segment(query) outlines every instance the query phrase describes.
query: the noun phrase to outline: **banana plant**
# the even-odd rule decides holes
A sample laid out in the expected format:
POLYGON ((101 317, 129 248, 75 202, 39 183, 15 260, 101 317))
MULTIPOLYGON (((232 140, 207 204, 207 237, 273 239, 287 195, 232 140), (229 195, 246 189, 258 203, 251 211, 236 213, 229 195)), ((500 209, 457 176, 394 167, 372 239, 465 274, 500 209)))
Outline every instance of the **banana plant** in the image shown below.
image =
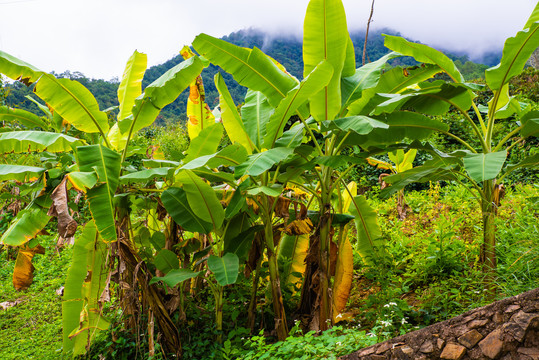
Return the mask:
MULTIPOLYGON (((130 228, 126 227, 129 211, 118 209, 115 204, 121 204, 116 199, 123 189, 120 185, 122 165, 129 154, 129 142, 137 131, 153 123, 162 108, 173 101, 198 75, 204 66, 198 56, 185 61, 168 71, 142 92, 141 82, 146 66, 146 56, 137 52, 129 59, 118 91, 119 107, 118 120, 110 126, 107 114, 101 111, 93 95, 79 83, 68 79, 58 79, 4 52, 0 52, 0 72, 27 85, 34 84, 34 93, 45 102, 53 115, 82 135, 93 141, 87 146, 84 141, 64 134, 41 131, 14 131, 2 134, 1 147, 14 149, 19 152, 73 152, 69 166, 59 170, 8 164, 0 166, 1 180, 29 181, 34 176, 45 185, 48 178, 62 178, 69 181, 69 186, 85 193, 96 234, 94 241, 97 245, 87 248, 87 252, 102 246, 110 249, 114 243, 120 260, 133 272, 138 263, 139 256, 131 250, 130 228)), ((69 295, 64 301, 79 305, 65 307, 64 318, 73 317, 75 311, 80 311, 74 318, 81 318, 80 322, 64 322, 65 349, 75 355, 87 347, 93 336, 87 336, 88 331, 93 334, 98 329, 103 329, 106 325, 96 313, 95 307, 107 286, 101 282, 91 285, 92 290, 87 292, 80 276, 66 283, 66 291, 69 295), (81 346, 80 341, 87 345, 81 346)), ((22 245, 37 234, 46 224, 50 218, 47 214, 52 188, 39 193, 3 236, 2 243, 22 245)), ((164 309, 154 287, 148 287, 146 278, 139 273, 148 273, 147 267, 143 266, 137 276, 145 284, 143 294, 155 315, 164 339, 164 345, 172 352, 180 353, 181 348, 177 329, 164 309)), ((35 118, 26 113, 3 109, 3 117, 9 116, 27 126, 45 128, 35 118)), ((89 270, 97 279, 104 275, 106 267, 111 267, 113 259, 108 262, 88 263, 89 270)), ((55 206, 56 213, 66 215, 55 206)), ((84 238, 79 238, 75 244, 82 242, 84 238)), ((78 265, 73 261, 72 268, 78 265)))
POLYGON ((405 55, 413 56, 416 60, 442 68, 452 81, 448 82, 437 81, 429 84, 420 84, 420 89, 411 89, 391 97, 384 94, 376 94, 379 99, 374 113, 391 113, 405 107, 420 112, 433 115, 444 113, 451 105, 470 126, 472 131, 467 138, 462 138, 446 129, 438 132, 456 139, 464 148, 448 154, 435 149, 431 144, 416 143, 411 146, 427 151, 434 158, 421 166, 384 179, 393 185, 382 191, 386 196, 397 191, 413 181, 449 180, 466 184, 466 188, 474 194, 481 208, 483 228, 483 243, 480 258, 488 274, 492 286, 496 268, 496 256, 495 219, 498 206, 503 195, 503 181, 507 175, 519 168, 535 168, 539 166, 539 155, 532 153, 516 164, 507 164, 507 158, 510 151, 529 137, 536 136, 539 132, 539 114, 531 109, 530 105, 519 101, 509 93, 509 82, 512 77, 520 73, 529 57, 539 45, 539 5, 537 5, 523 29, 514 36, 506 40, 501 61, 498 65, 486 70, 486 86, 491 90, 493 95, 487 105, 477 103, 475 91, 482 89, 478 86, 464 83, 463 78, 451 60, 441 53, 424 45, 413 44, 401 38, 386 36, 386 46, 405 55), (508 133, 498 134, 495 125, 501 121, 509 122, 512 126, 508 133), (478 147, 472 146, 471 140, 480 143, 478 147))
MULTIPOLYGON (((378 101, 377 89, 394 94, 429 78, 443 70, 436 65, 415 69, 400 69, 384 72, 387 62, 401 54, 394 52, 375 62, 356 69, 354 51, 347 29, 344 8, 340 0, 323 1, 311 0, 308 6, 304 24, 304 80, 300 83, 287 74, 281 65, 258 50, 241 48, 203 34, 199 35, 193 43, 194 48, 203 56, 229 73, 241 84, 249 88, 246 103, 242 109, 242 115, 252 114, 252 121, 243 116, 244 128, 252 143, 253 154, 248 158, 256 164, 263 160, 266 164, 265 171, 285 160, 283 164, 267 175, 263 171, 255 173, 257 184, 265 190, 251 190, 260 193, 277 184, 279 179, 297 184, 312 194, 318 205, 319 216, 316 255, 311 257, 318 271, 312 271, 318 278, 320 294, 308 295, 307 304, 315 304, 311 296, 319 297, 319 308, 313 310, 310 305, 304 306, 323 330, 327 327, 327 320, 331 321, 330 274, 330 251, 333 211, 331 204, 336 187, 340 185, 352 167, 374 153, 382 151, 381 147, 391 146, 404 138, 423 139, 437 129, 445 129, 444 125, 423 115, 404 112, 370 115, 371 100, 378 101), (340 155, 343 149, 361 144, 363 151, 354 157, 340 155), (285 124, 293 114, 299 121, 286 131, 285 124), (285 158, 293 152, 281 146, 294 148, 295 157, 285 158), (345 165, 349 169, 342 172, 334 170, 345 165), (305 134, 309 145, 301 146, 305 134), (427 123, 416 126, 421 120, 427 123), (312 177, 307 182, 303 176, 312 177), (315 78, 317 83, 308 81, 315 78)), ((228 121, 238 123, 238 114, 232 111, 228 121)), ((234 170, 240 176, 254 174, 241 172, 245 168, 241 165, 234 170)), ((272 259, 274 245, 267 243, 268 256, 272 259)), ((358 211, 367 211, 366 204, 357 204, 358 211)), ((269 223, 271 211, 267 211, 264 223, 269 223)), ((267 226, 266 239, 271 238, 271 229, 267 226)), ((364 221, 365 234, 372 234, 364 221)), ((276 314, 279 303, 274 303, 276 314)), ((278 331, 280 339, 285 334, 278 331)), ((371 246, 376 239, 369 239, 371 246)), ((303 286, 310 288, 310 281, 303 286)), ((271 281, 279 276, 276 272, 271 281)))
MULTIPOLYGON (((367 159, 369 164, 375 166, 379 169, 389 170, 391 174, 397 174, 413 168, 413 162, 417 153, 417 149, 411 149, 406 152, 402 149, 395 150, 397 151, 387 153, 391 163, 375 158, 371 157, 367 159)), ((397 212, 400 220, 405 220, 408 206, 406 205, 404 197, 404 189, 398 190, 397 207, 397 212)), ((385 173, 380 175, 379 181, 382 189, 384 189, 387 185, 384 180, 385 177, 391 175, 386 173, 385 173)))

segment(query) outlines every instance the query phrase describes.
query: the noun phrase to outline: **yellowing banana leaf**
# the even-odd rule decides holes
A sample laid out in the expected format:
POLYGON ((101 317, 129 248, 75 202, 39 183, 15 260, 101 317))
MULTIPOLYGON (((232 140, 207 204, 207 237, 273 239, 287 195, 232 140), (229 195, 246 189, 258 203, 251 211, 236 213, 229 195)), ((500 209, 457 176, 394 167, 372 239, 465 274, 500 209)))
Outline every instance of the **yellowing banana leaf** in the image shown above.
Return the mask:
POLYGON ((121 166, 121 158, 119 154, 101 145, 78 146, 76 156, 80 172, 90 172, 94 171, 97 175, 97 185, 90 189, 86 193, 92 215, 101 236, 106 242, 116 241, 116 234, 114 216, 114 209, 112 199, 119 183, 119 178, 121 166))
POLYGON ((93 133, 100 132, 103 136, 109 131, 108 118, 105 112, 100 111, 97 101, 88 89, 78 82, 70 79, 57 79, 52 75, 48 74, 44 74, 39 80, 35 87, 34 92, 50 106, 57 113, 67 122, 82 131, 89 133, 93 133))
POLYGON ((200 132, 209 127, 215 125, 215 117, 211 110, 205 101, 205 93, 202 81, 202 77, 198 76, 195 81, 190 86, 190 92, 187 103, 186 110, 188 118, 188 123, 187 125, 189 138, 192 140, 199 136, 200 132))
POLYGON ((39 131, 11 131, 11 132, 0 133, 0 153, 15 153, 38 152, 48 151, 49 152, 61 152, 70 151, 77 146, 83 145, 84 141, 64 134, 39 131))
POLYGON ((45 249, 39 244, 32 248, 31 248, 26 244, 19 248, 13 273, 13 284, 15 289, 19 291, 26 289, 31 285, 33 279, 34 267, 32 263, 32 260, 35 254, 45 254, 45 249))
POLYGON ((72 172, 67 174, 67 178, 72 186, 79 191, 86 192, 86 188, 87 189, 93 188, 96 184, 98 179, 96 174, 93 170, 92 172, 72 172))
POLYGON ((47 224, 52 216, 47 216, 47 211, 43 208, 35 203, 32 203, 24 209, 20 211, 12 221, 9 227, 2 235, 0 239, 0 244, 15 246, 19 246, 24 244, 35 237, 47 224))
POLYGON ((293 292, 301 286, 306 266, 305 261, 308 252, 309 242, 309 234, 295 235, 283 235, 279 244, 278 257, 280 276, 282 282, 282 286, 287 288, 293 292))
POLYGON ((118 88, 118 95, 119 107, 118 120, 122 120, 130 115, 136 99, 142 92, 142 81, 147 65, 147 58, 146 54, 135 51, 131 56, 127 62, 121 82, 118 88))
POLYGON ((214 230, 219 229, 223 223, 225 215, 224 209, 219 201, 213 188, 201 179, 190 170, 181 170, 176 176, 176 181, 183 185, 183 189, 186 193, 188 202, 191 210, 194 213, 203 220, 210 223, 214 226, 214 230))
POLYGON ((345 307, 349 297, 352 285, 353 275, 353 253, 352 246, 348 238, 346 238, 341 249, 339 249, 337 261, 332 295, 333 315, 333 322, 338 323, 342 318, 342 312, 345 307))
POLYGON ((42 175, 46 170, 46 169, 38 167, 29 166, 21 165, 8 165, 0 164, 0 181, 9 180, 15 180, 21 182, 27 182, 31 180, 31 179, 35 179, 42 175))
POLYGON ((362 257, 365 263, 369 265, 374 263, 375 260, 382 255, 385 251, 383 247, 385 242, 382 237, 381 231, 377 221, 377 214, 369 205, 364 196, 357 196, 352 199, 350 210, 350 213, 355 217, 354 221, 356 226, 357 234, 357 250, 362 257))
POLYGON ((0 50, 0 73, 1 73, 14 80, 20 81, 28 86, 34 82, 39 79, 43 72, 31 65, 8 54, 0 50))
POLYGON ((145 88, 144 93, 136 99, 130 116, 118 122, 121 133, 126 134, 134 134, 139 130, 153 123, 162 108, 174 101, 185 88, 199 75, 203 68, 201 60, 197 57, 193 57, 175 66, 145 88))
POLYGON ((28 111, 21 109, 17 109, 11 108, 7 106, 0 106, 0 121, 8 121, 6 122, 16 121, 21 124, 30 129, 37 127, 44 129, 48 128, 47 124, 38 116, 28 111))
POLYGON ((328 84, 332 77, 333 69, 329 63, 324 60, 319 64, 297 86, 288 92, 286 96, 279 104, 266 126, 266 135, 264 138, 264 147, 268 149, 273 148, 276 141, 282 134, 287 121, 296 111, 304 103, 328 84))
POLYGON ((221 119, 229 138, 232 143, 238 142, 240 144, 247 150, 248 154, 252 154, 255 146, 246 131, 242 120, 239 114, 225 82, 220 73, 217 73, 214 79, 215 85, 220 95, 221 119))
POLYGON ((304 72, 305 77, 324 59, 333 67, 333 75, 329 84, 325 85, 322 91, 311 97, 310 102, 311 115, 318 121, 333 120, 339 112, 341 105, 341 89, 340 85, 343 68, 346 62, 349 37, 345 12, 341 0, 310 0, 305 17, 303 32, 303 50, 304 72))
POLYGON ((124 149, 127 143, 128 135, 127 133, 122 133, 119 126, 119 123, 115 123, 111 128, 108 133, 107 135, 107 139, 112 148, 117 151, 120 151, 124 149))
POLYGON ((353 181, 347 185, 347 189, 342 190, 342 206, 341 213, 348 213, 352 199, 353 197, 357 196, 357 183, 353 181))
POLYGON ((424 63, 437 65, 450 76, 453 81, 460 83, 464 82, 464 78, 452 60, 448 58, 445 54, 426 45, 410 42, 403 38, 396 36, 384 35, 385 39, 384 46, 405 56, 412 56, 416 60, 424 63))
POLYGON ((239 84, 253 90, 262 92, 268 99, 271 105, 276 107, 289 90, 296 86, 298 81, 288 74, 283 71, 275 64, 273 60, 257 48, 249 49, 237 46, 205 34, 199 34, 192 43, 197 52, 232 75, 239 84))
POLYGON ((81 235, 75 239, 72 261, 67 274, 62 305, 63 335, 63 351, 74 356, 84 354, 86 349, 96 336, 99 330, 106 330, 110 324, 102 317, 100 306, 98 301, 104 288, 106 276, 103 272, 103 262, 106 247, 99 237, 95 223, 92 221, 87 223, 81 235))

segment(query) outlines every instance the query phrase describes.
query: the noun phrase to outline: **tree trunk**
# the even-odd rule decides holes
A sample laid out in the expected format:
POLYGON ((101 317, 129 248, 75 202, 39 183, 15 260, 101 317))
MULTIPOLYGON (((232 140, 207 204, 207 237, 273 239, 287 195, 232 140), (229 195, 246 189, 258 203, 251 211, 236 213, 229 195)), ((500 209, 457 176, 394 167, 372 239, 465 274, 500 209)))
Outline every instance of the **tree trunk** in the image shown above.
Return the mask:
POLYGON ((485 196, 482 200, 482 211, 483 233, 483 242, 481 252, 480 259, 485 269, 487 286, 493 286, 496 276, 496 269, 497 265, 496 256, 496 239, 495 234, 496 230, 495 226, 496 208, 497 205, 495 201, 495 180, 483 181, 483 188, 485 196))

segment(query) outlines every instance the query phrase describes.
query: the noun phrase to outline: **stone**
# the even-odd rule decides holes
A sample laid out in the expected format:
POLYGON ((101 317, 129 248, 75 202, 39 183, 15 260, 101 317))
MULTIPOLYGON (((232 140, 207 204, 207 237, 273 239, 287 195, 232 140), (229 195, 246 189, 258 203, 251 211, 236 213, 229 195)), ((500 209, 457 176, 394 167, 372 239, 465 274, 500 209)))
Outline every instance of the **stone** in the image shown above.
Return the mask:
POLYGON ((521 326, 516 323, 512 322, 508 322, 510 323, 507 323, 502 326, 503 332, 505 334, 509 335, 510 337, 518 342, 522 342, 526 334, 526 332, 521 326))
POLYGON ((458 344, 452 343, 448 343, 444 348, 440 356, 441 359, 458 360, 462 359, 466 352, 466 348, 465 347, 458 344))
POLYGON ((522 311, 519 311, 519 312, 515 314, 511 317, 511 321, 517 323, 520 327, 526 331, 528 330, 528 328, 532 322, 537 321, 539 318, 539 314, 530 313, 526 313, 522 311))
POLYGON ((406 345, 403 346, 399 348, 405 355, 412 356, 414 354, 414 350, 410 347, 406 345))
POLYGON ((500 339, 502 332, 501 328, 497 328, 497 329, 493 331, 489 334, 478 344, 481 349, 482 353, 486 356, 491 359, 496 359, 500 355, 502 350, 503 344, 502 340, 500 339))
POLYGON ((504 317, 502 313, 498 312, 496 312, 493 316, 492 318, 493 322, 499 324, 504 322, 504 317))
POLYGON ((430 340, 426 340, 421 346, 419 350, 420 352, 428 354, 428 353, 432 353, 434 350, 434 345, 430 340))
POLYGON ((530 357, 534 360, 539 360, 539 349, 528 348, 524 348, 522 347, 517 349, 517 352, 520 354, 526 355, 530 357))
POLYGON ((473 330, 469 331, 463 335, 458 338, 458 342, 463 345, 467 348, 470 349, 474 347, 483 337, 477 330, 473 329, 473 330))
POLYGON ((386 360, 386 357, 382 355, 370 355, 368 358, 368 359, 373 360, 386 360))
POLYGON ((390 349, 391 349, 392 345, 390 343, 386 342, 387 343, 383 343, 381 346, 380 345, 376 351, 376 354, 380 354, 385 352, 390 349))
POLYGON ((371 347, 366 349, 358 351, 358 357, 360 357, 372 354, 375 352, 375 348, 371 347))
POLYGON ((438 338, 437 341, 437 346, 440 351, 443 347, 445 343, 445 340, 438 338))
POLYGON ((512 304, 514 305, 510 305, 505 311, 505 313, 511 313, 515 311, 520 309, 521 308, 520 305, 516 304, 512 304))
POLYGON ((488 319, 484 319, 482 320, 474 320, 469 323, 468 326, 471 329, 473 329, 485 326, 489 321, 488 319))

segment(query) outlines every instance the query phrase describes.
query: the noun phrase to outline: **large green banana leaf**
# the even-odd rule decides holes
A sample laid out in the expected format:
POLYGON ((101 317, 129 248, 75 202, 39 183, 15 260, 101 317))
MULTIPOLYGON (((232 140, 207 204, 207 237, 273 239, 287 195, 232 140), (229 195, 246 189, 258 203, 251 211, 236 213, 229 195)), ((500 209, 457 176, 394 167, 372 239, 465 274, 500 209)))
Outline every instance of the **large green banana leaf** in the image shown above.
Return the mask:
POLYGON ((212 224, 215 230, 220 228, 223 223, 225 215, 223 207, 219 201, 213 188, 201 179, 194 173, 190 170, 181 170, 175 177, 177 182, 183 185, 183 189, 186 193, 189 206, 193 213, 194 213, 203 220, 212 224))
POLYGON ((158 270, 162 271, 165 274, 174 269, 179 269, 179 260, 177 256, 173 251, 166 249, 161 249, 156 255, 153 260, 153 262, 158 270))
POLYGON ((145 88, 144 93, 136 99, 130 116, 120 121, 119 124, 120 131, 125 134, 130 132, 133 134, 143 128, 152 124, 162 108, 174 101, 185 88, 199 75, 203 68, 202 61, 196 56, 182 62, 169 70, 155 81, 145 88))
POLYGON ((19 246, 24 244, 35 237, 47 224, 52 216, 47 216, 47 210, 35 203, 32 203, 24 209, 20 211, 12 221, 9 227, 2 235, 0 239, 0 244, 12 246, 19 246))
POLYGON ((86 195, 89 202, 89 207, 98 230, 103 240, 108 242, 116 240, 116 234, 114 216, 114 209, 112 199, 119 183, 119 179, 121 167, 121 158, 119 154, 101 145, 90 145, 77 148, 76 157, 80 172, 88 172, 95 171, 97 175, 97 184, 93 188, 88 190, 86 195))
POLYGON ((341 78, 342 104, 342 108, 344 109, 348 107, 348 105, 360 98, 361 98, 363 90, 376 86, 380 79, 382 71, 387 65, 387 61, 402 55, 395 52, 392 52, 375 61, 367 64, 357 69, 353 75, 341 78))
POLYGON ((45 168, 21 165, 8 165, 0 164, 0 181, 9 180, 15 180, 21 182, 26 182, 33 178, 36 178, 42 175, 46 170, 45 168))
POLYGON ((426 64, 425 66, 410 68, 404 68, 396 67, 383 73, 375 87, 368 87, 361 93, 361 97, 351 103, 348 107, 348 116, 359 114, 368 115, 375 109, 378 104, 384 101, 384 99, 377 99, 375 94, 382 93, 391 94, 398 93, 414 85, 429 79, 443 70, 437 65, 426 64))
POLYGON ((378 94, 387 100, 377 105, 375 110, 373 111, 373 115, 378 115, 384 113, 391 113, 403 108, 417 110, 415 111, 429 115, 441 115, 447 112, 451 105, 464 111, 468 110, 472 105, 473 95, 466 86, 460 86, 460 84, 448 84, 442 81, 437 81, 433 82, 427 82, 418 84, 419 88, 399 94, 378 94))
POLYGON ((223 257, 219 257, 214 255, 210 255, 207 261, 208 267, 214 274, 219 285, 224 286, 233 284, 236 282, 239 270, 239 259, 237 255, 232 253, 226 253, 223 257))
POLYGON ((333 67, 333 75, 331 81, 319 92, 310 98, 310 105, 311 115, 318 121, 333 120, 339 112, 341 105, 341 89, 340 85, 343 68, 346 61, 349 37, 344 7, 341 0, 311 0, 308 5, 304 22, 303 35, 303 50, 304 72, 305 77, 324 59, 333 67))
POLYGON ((44 129, 48 128, 47 124, 38 116, 28 111, 21 109, 14 109, 7 106, 0 106, 0 121, 8 121, 6 122, 16 121, 30 129, 37 127, 44 129))
POLYGON ((103 272, 103 261, 105 254, 105 247, 98 234, 95 223, 92 221, 87 223, 81 235, 75 239, 72 261, 67 274, 62 305, 63 333, 63 351, 74 356, 84 354, 88 345, 95 337, 99 330, 106 330, 110 324, 101 316, 99 299, 104 288, 106 276, 103 272))
POLYGON ((451 181, 458 180, 457 176, 453 173, 449 167, 444 168, 439 166, 428 166, 419 166, 406 171, 385 177, 384 181, 392 185, 387 187, 380 192, 380 196, 383 198, 387 198, 412 183, 417 182, 435 181, 444 180, 451 181))
POLYGON ((195 272, 191 271, 193 270, 183 269, 174 269, 169 271, 165 276, 161 277, 154 277, 150 280, 149 285, 162 281, 167 285, 172 288, 186 280, 197 277, 203 271, 195 272))
POLYGON ((214 79, 215 85, 220 95, 221 119, 229 138, 232 143, 238 142, 240 144, 247 150, 248 154, 252 154, 255 146, 245 129, 243 122, 238 112, 225 82, 220 73, 217 73, 214 79))
POLYGON ((57 79, 52 75, 44 73, 35 86, 34 92, 61 116, 66 121, 78 129, 88 133, 94 133, 99 132, 103 135, 107 133, 109 129, 107 113, 100 111, 97 101, 88 89, 78 82, 70 79, 57 79))
POLYGON ((264 139, 264 147, 268 149, 273 148, 276 141, 282 134, 287 121, 296 111, 299 107, 328 84, 332 77, 333 69, 331 65, 326 61, 322 61, 297 86, 288 92, 286 96, 279 104, 266 126, 266 135, 264 139))
POLYGON ((521 136, 525 138, 532 136, 539 137, 539 111, 531 111, 523 116, 520 120, 523 126, 520 132, 521 136))
POLYGON ((31 65, 8 54, 0 50, 0 73, 1 73, 14 80, 18 80, 22 82, 28 86, 39 79, 43 72, 31 65))
POLYGON ((174 221, 186 230, 188 231, 202 233, 209 233, 212 229, 213 225, 209 222, 207 222, 198 217, 191 208, 188 201, 186 192, 182 188, 172 187, 163 192, 161 195, 161 199, 165 208, 174 221))
POLYGON ((351 144, 359 145, 363 147, 376 146, 382 144, 390 144, 398 142, 405 138, 416 140, 421 140, 426 138, 436 131, 446 132, 449 127, 440 121, 433 119, 421 114, 403 111, 380 115, 377 119, 382 121, 390 126, 386 129, 380 127, 376 127, 367 135, 357 135, 353 133, 346 139, 346 143, 351 144))
POLYGON ((487 84, 492 91, 501 91, 503 87, 507 84, 512 77, 520 73, 533 52, 537 49, 539 41, 539 23, 534 22, 527 28, 517 33, 515 37, 508 38, 504 45, 502 58, 500 64, 487 70, 485 74, 487 84))
POLYGON ((288 91, 297 85, 297 80, 279 68, 272 59, 256 48, 252 49, 243 48, 205 34, 199 34, 193 42, 193 47, 203 56, 208 59, 214 64, 219 66, 232 75, 239 84, 253 90, 262 92, 268 99, 271 105, 276 107, 282 98, 284 98, 288 91))
POLYGON ((246 161, 235 168, 235 176, 238 178, 242 176, 247 175, 257 176, 261 174, 265 171, 270 169, 274 165, 284 160, 293 153, 293 149, 289 148, 275 148, 259 153, 250 155, 246 161))
POLYGON ((0 134, 0 153, 15 153, 38 152, 46 151, 51 152, 61 152, 70 151, 74 148, 84 144, 83 140, 59 133, 54 133, 38 131, 13 131, 0 134))
POLYGON ((122 120, 130 115, 136 99, 142 92, 142 80, 147 67, 147 58, 146 54, 135 51, 131 56, 127 62, 121 82, 118 88, 118 95, 119 107, 118 120, 122 120))
POLYGON ((156 178, 167 178, 170 177, 171 179, 175 168, 169 168, 163 167, 161 168, 146 169, 144 170, 138 171, 124 175, 120 177, 120 182, 124 184, 127 183, 147 182, 156 178))
POLYGON ((215 125, 207 127, 201 130, 198 136, 192 139, 187 150, 187 156, 183 160, 184 163, 187 163, 198 158, 202 156, 209 155, 215 153, 217 149, 221 139, 223 135, 223 127, 220 123, 216 123, 215 125))
POLYGON ((465 170, 474 181, 479 182, 496 178, 500 172, 507 156, 507 151, 498 151, 500 152, 489 153, 469 154, 463 158, 463 162, 465 170))
POLYGON ((333 121, 327 121, 322 123, 322 131, 333 130, 334 133, 342 132, 347 133, 351 131, 359 135, 365 135, 370 133, 374 128, 388 129, 389 125, 376 119, 360 115, 336 119, 333 121))
POLYGON ((295 235, 291 235, 283 234, 279 243, 278 256, 280 275, 282 286, 287 288, 291 291, 294 291, 294 286, 300 287, 302 281, 306 266, 305 259, 307 255, 309 246, 309 234, 295 235))
POLYGON ((262 149, 263 139, 266 133, 266 125, 274 109, 269 103, 266 97, 261 92, 257 91, 248 90, 245 99, 245 103, 241 108, 241 116, 247 133, 254 144, 259 150, 262 149))
POLYGON ((384 46, 405 56, 412 56, 417 61, 425 63, 438 65, 443 71, 447 73, 454 82, 464 82, 464 78, 456 66, 451 59, 441 52, 426 45, 410 42, 401 37, 388 35, 384 35, 385 39, 384 46))
POLYGON ((216 153, 208 155, 198 157, 191 161, 181 167, 181 169, 194 169, 199 168, 206 165, 210 168, 216 168, 221 165, 228 166, 234 166, 238 165, 246 160, 247 156, 247 150, 240 144, 236 143, 228 146, 216 153))
POLYGON ((362 257, 367 265, 373 264, 379 256, 383 255, 385 241, 383 240, 381 231, 377 221, 377 215, 367 202, 365 197, 361 195, 353 197, 349 211, 355 217, 354 221, 356 226, 357 234, 357 242, 356 247, 358 252, 362 257))

